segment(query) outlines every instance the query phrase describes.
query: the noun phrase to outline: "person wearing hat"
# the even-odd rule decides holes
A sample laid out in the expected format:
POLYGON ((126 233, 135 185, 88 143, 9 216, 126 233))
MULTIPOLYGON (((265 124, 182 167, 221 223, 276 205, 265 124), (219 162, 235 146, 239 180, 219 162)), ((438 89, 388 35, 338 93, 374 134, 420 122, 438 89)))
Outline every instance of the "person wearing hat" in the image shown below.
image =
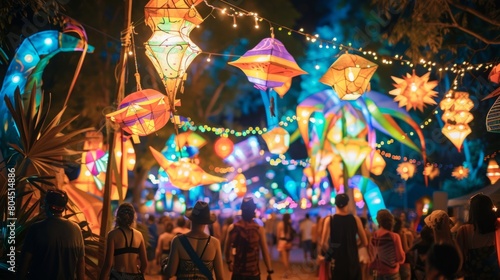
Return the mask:
POLYGON ((225 257, 229 270, 233 272, 231 280, 260 280, 259 256, 261 251, 266 266, 268 274, 272 274, 273 270, 266 240, 265 229, 254 221, 256 205, 251 197, 245 197, 242 202, 241 207, 241 211, 242 219, 228 227, 228 237, 225 244, 225 257))
POLYGON ((325 218, 324 227, 322 237, 322 247, 325 254, 325 260, 331 262, 331 275, 332 279, 361 279, 361 268, 358 253, 358 246, 356 236, 358 236, 361 248, 367 246, 367 238, 361 220, 357 216, 350 214, 348 207, 349 202, 349 198, 347 194, 343 193, 335 196, 336 213, 332 216, 325 218))
POLYGON ((66 192, 56 189, 51 189, 46 192, 43 206, 46 216, 44 220, 35 223, 29 227, 22 249, 22 260, 18 275, 19 279, 52 279, 50 280, 84 279, 85 275, 85 269, 84 246, 82 234, 80 227, 75 223, 64 218, 63 215, 68 199, 66 192))
POLYGON ((223 268, 221 248, 219 240, 205 233, 206 226, 215 222, 216 216, 210 212, 208 204, 202 201, 198 201, 194 207, 186 210, 185 215, 191 222, 191 230, 185 234, 177 235, 172 241, 170 252, 167 264, 163 267, 164 276, 168 279, 176 275, 177 280, 206 279, 210 280, 214 279, 218 280, 223 279, 223 268), (215 274, 215 279, 212 275, 215 274))

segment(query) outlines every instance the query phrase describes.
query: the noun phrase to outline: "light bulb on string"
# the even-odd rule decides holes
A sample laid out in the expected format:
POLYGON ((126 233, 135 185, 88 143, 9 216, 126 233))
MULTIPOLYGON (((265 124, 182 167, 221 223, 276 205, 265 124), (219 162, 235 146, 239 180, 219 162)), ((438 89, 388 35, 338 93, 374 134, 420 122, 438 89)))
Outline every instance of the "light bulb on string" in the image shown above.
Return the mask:
POLYGON ((210 53, 206 61, 209 62, 211 61, 211 55, 210 53))
POLYGON ((233 27, 236 28, 237 26, 236 20, 236 16, 233 16, 233 27))

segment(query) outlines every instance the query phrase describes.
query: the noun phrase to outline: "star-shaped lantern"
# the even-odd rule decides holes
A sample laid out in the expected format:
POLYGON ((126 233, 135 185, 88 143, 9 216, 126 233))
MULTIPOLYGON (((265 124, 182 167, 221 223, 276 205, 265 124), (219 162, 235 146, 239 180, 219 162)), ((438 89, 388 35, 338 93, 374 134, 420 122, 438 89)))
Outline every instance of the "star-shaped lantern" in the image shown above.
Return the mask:
POLYGON ((339 97, 344 100, 354 100, 358 98, 363 94, 370 89, 370 85, 369 81, 375 72, 378 66, 374 63, 359 56, 347 53, 341 55, 330 67, 327 72, 323 75, 319 81, 327 85, 332 86, 339 97))
POLYGON ((400 173, 401 178, 406 181, 414 176, 416 168, 415 164, 413 164, 409 162, 403 162, 398 165, 397 170, 396 170, 399 175, 400 173))
POLYGON ((469 173, 469 169, 463 166, 455 167, 452 173, 452 176, 456 178, 458 180, 462 180, 468 177, 469 173))
POLYGON ((437 95, 437 92, 433 90, 439 82, 435 81, 429 81, 430 72, 427 73, 420 77, 415 74, 415 70, 411 75, 408 72, 403 79, 392 76, 391 77, 395 82, 396 89, 390 91, 388 94, 395 95, 394 101, 399 102, 399 107, 403 107, 406 106, 406 110, 419 109, 422 113, 426 104, 433 105, 437 104, 434 99, 437 95))

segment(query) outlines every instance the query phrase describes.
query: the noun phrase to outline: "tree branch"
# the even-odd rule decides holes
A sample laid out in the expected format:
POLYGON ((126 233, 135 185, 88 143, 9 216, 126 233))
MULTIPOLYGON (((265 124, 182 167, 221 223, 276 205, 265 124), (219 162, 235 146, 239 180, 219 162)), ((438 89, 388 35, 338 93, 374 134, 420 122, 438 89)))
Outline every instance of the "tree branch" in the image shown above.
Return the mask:
POLYGON ((447 0, 447 3, 461 10, 469 13, 484 21, 496 26, 500 27, 500 21, 495 21, 497 20, 492 19, 485 15, 481 13, 476 10, 466 6, 458 3, 454 3, 453 1, 449 0, 447 0))
POLYGON ((470 35, 483 42, 490 45, 498 45, 500 44, 500 40, 491 40, 487 38, 486 38, 479 34, 469 29, 459 25, 459 24, 454 23, 452 24, 438 24, 439 26, 444 27, 455 28, 465 33, 470 35))

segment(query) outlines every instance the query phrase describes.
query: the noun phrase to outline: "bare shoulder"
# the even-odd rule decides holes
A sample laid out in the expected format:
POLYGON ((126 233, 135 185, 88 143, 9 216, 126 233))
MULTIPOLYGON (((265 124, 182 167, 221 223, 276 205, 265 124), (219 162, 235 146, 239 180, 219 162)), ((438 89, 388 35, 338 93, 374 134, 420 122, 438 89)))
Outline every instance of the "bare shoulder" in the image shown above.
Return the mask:
POLYGON ((220 246, 220 242, 219 239, 216 238, 212 236, 211 239, 210 243, 214 244, 216 246, 220 246))

